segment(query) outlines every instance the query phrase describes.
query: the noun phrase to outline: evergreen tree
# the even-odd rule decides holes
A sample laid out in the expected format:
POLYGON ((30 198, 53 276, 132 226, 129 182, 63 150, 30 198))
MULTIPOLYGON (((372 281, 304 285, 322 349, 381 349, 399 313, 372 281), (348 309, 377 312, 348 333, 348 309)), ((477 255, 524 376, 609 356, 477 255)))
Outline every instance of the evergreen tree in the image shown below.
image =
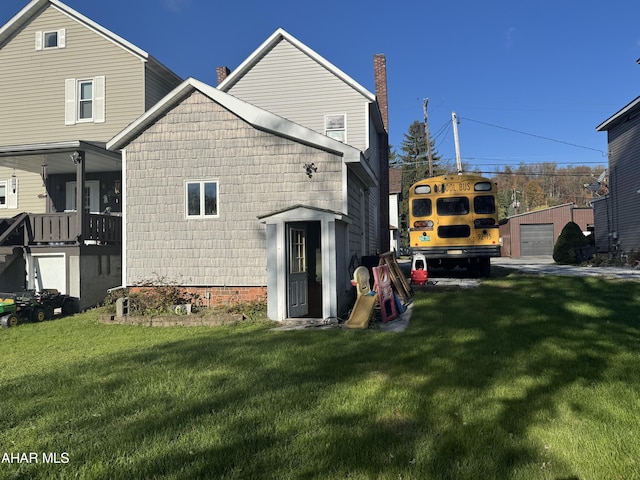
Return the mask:
MULTIPOLYGON (((416 120, 409 127, 408 132, 404 134, 404 138, 400 148, 402 153, 397 154, 398 163, 402 169, 402 194, 401 201, 399 206, 400 214, 408 218, 408 190, 415 182, 429 176, 428 157, 427 143, 424 125, 425 124, 416 120)), ((438 171, 438 163, 441 157, 436 153, 434 142, 431 141, 434 175, 438 175, 442 173, 438 171)), ((401 243, 404 247, 408 245, 408 236, 406 231, 401 231, 401 243)))

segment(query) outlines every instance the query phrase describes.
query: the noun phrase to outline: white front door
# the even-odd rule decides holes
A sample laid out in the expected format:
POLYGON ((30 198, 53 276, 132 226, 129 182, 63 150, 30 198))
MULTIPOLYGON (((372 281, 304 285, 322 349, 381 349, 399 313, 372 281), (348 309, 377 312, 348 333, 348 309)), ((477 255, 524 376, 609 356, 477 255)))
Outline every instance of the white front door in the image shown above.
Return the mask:
MULTIPOLYGON (((100 213, 100 182, 95 180, 85 182, 85 192, 84 196, 85 208, 91 213, 100 213)), ((77 209, 76 201, 77 195, 77 188, 76 186, 77 182, 66 182, 66 206, 65 210, 69 211, 73 211, 77 209)))
POLYGON ((292 318, 304 316, 308 314, 308 270, 307 247, 307 234, 305 226, 301 224, 292 224, 287 227, 288 233, 288 281, 288 316, 292 318))

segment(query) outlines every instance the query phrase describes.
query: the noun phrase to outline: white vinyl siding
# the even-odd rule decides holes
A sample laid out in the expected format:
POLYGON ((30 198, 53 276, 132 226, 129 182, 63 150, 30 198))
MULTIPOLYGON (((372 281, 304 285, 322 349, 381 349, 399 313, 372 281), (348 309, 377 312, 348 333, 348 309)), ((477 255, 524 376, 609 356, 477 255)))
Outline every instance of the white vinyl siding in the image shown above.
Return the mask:
MULTIPOLYGON (((15 145, 83 139, 106 142, 145 111, 145 61, 75 20, 68 17, 50 5, 28 25, 0 49, 0 102, 3 114, 0 118, 0 145, 15 145), (105 77, 104 114, 104 119, 94 113, 97 123, 70 123, 76 115, 69 115, 65 92, 65 80, 93 78, 105 77), (37 61, 33 57, 35 31, 49 31, 52 25, 66 30, 66 48, 35 52, 37 61), (38 113, 38 122, 33 122, 34 112, 38 113)), ((97 104, 102 100, 96 96, 97 104)))
MULTIPOLYGON (((12 168, 0 166, 0 180, 7 182, 7 209, 12 210, 26 211, 36 213, 45 213, 46 201, 45 189, 40 174, 19 171, 12 168)), ((17 212, 5 212, 4 215, 14 216, 17 212)))
POLYGON ((367 127, 368 123, 366 106, 369 102, 363 95, 284 39, 276 46, 235 84, 230 87, 229 93, 243 100, 277 114, 325 135, 325 116, 338 112, 346 114, 348 137, 348 144, 362 151, 368 149, 367 127))

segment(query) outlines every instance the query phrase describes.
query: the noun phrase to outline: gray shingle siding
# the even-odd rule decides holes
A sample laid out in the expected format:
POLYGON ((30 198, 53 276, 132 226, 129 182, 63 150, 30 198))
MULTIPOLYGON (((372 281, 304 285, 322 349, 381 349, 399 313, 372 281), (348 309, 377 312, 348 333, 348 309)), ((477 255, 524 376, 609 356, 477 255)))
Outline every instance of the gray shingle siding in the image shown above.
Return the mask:
POLYGON ((342 160, 339 156, 255 129, 200 93, 196 92, 170 111, 127 147, 126 173, 127 191, 136 193, 127 199, 127 279, 130 284, 155 276, 184 285, 199 286, 245 286, 266 285, 266 260, 265 229, 256 216, 301 204, 336 211, 342 210, 342 160), (185 184, 186 180, 219 180, 219 218, 191 219, 185 218, 185 184), (305 173, 304 163, 315 163, 318 170, 310 180, 305 173))

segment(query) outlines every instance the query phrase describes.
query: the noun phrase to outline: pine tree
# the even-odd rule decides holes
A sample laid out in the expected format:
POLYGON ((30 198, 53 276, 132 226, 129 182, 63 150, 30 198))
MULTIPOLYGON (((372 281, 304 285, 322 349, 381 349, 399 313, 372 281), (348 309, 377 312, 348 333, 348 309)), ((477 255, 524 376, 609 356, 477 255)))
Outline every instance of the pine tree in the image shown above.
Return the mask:
MULTIPOLYGON (((401 214, 408 218, 408 190, 415 182, 429 176, 428 157, 428 151, 424 123, 415 120, 409 127, 408 132, 404 134, 404 138, 400 148, 403 153, 397 154, 398 162, 402 169, 402 197, 399 208, 401 214)), ((431 146, 433 162, 434 175, 439 175, 438 164, 440 157, 436 152, 433 140, 431 146)), ((407 237, 406 232, 401 232, 401 244, 407 246, 407 237)))

